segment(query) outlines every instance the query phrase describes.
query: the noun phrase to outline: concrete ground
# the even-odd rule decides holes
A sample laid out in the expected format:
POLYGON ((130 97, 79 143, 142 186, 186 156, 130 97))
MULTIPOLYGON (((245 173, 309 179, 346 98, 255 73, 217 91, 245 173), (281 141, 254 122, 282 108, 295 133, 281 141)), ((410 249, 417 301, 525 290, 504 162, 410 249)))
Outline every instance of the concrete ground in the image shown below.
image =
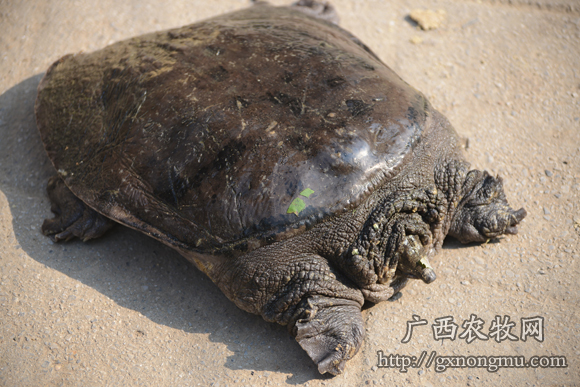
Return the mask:
POLYGON ((439 278, 429 286, 415 280, 397 300, 367 307, 363 312, 367 330, 365 342, 342 376, 320 376, 309 358, 284 329, 237 309, 204 275, 169 248, 134 231, 118 226, 100 240, 54 244, 39 232, 43 219, 52 216, 44 185, 54 171, 43 150, 36 130, 33 109, 37 85, 48 65, 67 53, 96 50, 118 40, 156 30, 179 26, 249 5, 246 0, 159 0, 97 1, 63 0, 32 1, 0 0, 0 301, 0 386, 171 386, 278 385, 331 386, 386 385, 465 386, 580 385, 580 9, 576 0, 461 1, 457 0, 334 0, 343 27, 354 33, 410 84, 422 91, 468 141, 467 157, 475 167, 503 176, 508 199, 515 208, 525 207, 528 212, 518 234, 485 244, 464 246, 449 240, 433 264, 439 278), (466 362, 482 361, 480 356, 525 356, 527 362, 537 355, 540 365, 549 365, 550 356, 565 357, 567 367, 479 368, 459 367, 462 355, 466 362), (422 32, 407 16, 415 8, 446 11, 446 19, 438 29, 422 32), (422 365, 402 372, 401 366, 379 367, 404 356, 414 356, 417 363, 424 352, 422 365), (457 323, 456 340, 442 340, 434 334, 445 323, 457 323), (481 319, 485 341, 475 336, 471 344, 465 328, 481 319), (409 343, 401 343, 414 314, 427 324, 415 326, 409 343), (540 317, 541 327, 524 319, 540 317), (426 366, 433 353, 443 356, 426 366), (380 365, 378 350, 385 360, 380 365))

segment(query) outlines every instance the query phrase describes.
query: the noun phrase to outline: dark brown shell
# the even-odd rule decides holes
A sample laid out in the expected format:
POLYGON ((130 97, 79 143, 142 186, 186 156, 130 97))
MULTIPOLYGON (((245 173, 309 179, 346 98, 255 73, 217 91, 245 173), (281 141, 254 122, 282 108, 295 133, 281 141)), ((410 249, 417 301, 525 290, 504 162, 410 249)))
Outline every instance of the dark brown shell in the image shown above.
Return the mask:
POLYGON ((72 192, 103 215, 149 234, 173 246, 204 253, 245 251, 299 233, 320 221, 354 207, 388 179, 408 160, 432 112, 424 97, 398 77, 355 37, 338 27, 287 8, 257 6, 178 29, 154 33, 123 41, 93 53, 66 56, 53 64, 40 84, 36 107, 37 123, 48 155, 72 192), (297 197, 303 201, 306 208, 289 214, 288 208, 297 197), (308 188, 314 192, 309 196, 299 194, 308 188))

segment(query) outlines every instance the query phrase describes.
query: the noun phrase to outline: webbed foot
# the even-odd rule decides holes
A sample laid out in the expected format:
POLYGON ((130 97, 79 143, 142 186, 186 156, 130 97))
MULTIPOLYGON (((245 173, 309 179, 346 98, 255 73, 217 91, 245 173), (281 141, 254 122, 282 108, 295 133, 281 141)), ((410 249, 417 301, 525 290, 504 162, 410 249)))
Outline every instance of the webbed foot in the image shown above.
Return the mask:
POLYGON ((66 241, 76 237, 85 241, 99 237, 112 227, 115 223, 87 206, 71 192, 59 176, 54 176, 49 179, 47 187, 47 192, 51 202, 51 210, 56 216, 52 219, 46 219, 42 226, 42 230, 43 234, 50 237, 53 241, 57 242, 62 240, 66 241))
POLYGON ((299 317, 291 328, 291 331, 300 345, 317 365, 320 374, 329 373, 336 375, 341 374, 344 369, 345 363, 357 353, 364 338, 364 327, 361 312, 361 305, 351 300, 331 298, 323 296, 312 296, 305 300, 297 312, 299 317))

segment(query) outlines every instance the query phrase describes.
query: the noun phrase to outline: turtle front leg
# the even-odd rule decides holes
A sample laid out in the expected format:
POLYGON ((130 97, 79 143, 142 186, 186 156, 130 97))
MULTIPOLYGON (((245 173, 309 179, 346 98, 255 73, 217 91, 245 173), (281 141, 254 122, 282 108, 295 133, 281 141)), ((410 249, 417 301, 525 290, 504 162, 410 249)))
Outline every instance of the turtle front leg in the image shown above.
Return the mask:
POLYGON ((315 295, 307 298, 300 304, 295 316, 296 320, 289 324, 290 331, 300 345, 308 354, 318 367, 319 372, 323 374, 327 372, 336 375, 343 372, 346 361, 352 358, 357 353, 364 338, 364 326, 361 313, 361 306, 355 301, 315 295))
POLYGON ((85 241, 99 237, 113 226, 114 222, 93 210, 87 206, 71 192, 59 176, 54 176, 49 179, 47 187, 47 191, 51 204, 51 210, 56 216, 52 219, 46 219, 42 226, 42 232, 56 242, 63 240, 67 241, 75 237, 77 237, 85 241))
POLYGON ((252 313, 259 314, 267 321, 288 326, 290 332, 315 363, 322 374, 327 372, 336 375, 342 373, 346 362, 358 352, 364 337, 364 327, 361 312, 364 299, 360 290, 346 278, 328 264, 327 260, 316 254, 307 252, 300 252, 299 243, 280 243, 262 247, 225 264, 213 272, 211 276, 226 295, 240 308, 252 313))

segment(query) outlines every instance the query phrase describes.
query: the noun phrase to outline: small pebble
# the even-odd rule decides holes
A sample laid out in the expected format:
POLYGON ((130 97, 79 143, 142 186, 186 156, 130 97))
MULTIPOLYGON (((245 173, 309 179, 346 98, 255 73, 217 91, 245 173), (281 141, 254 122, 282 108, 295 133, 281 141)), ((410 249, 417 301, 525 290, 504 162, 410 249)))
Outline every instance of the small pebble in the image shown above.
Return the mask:
POLYGON ((422 43, 423 39, 421 37, 417 36, 413 36, 410 40, 411 43, 414 44, 418 44, 422 43))
POLYGON ((553 174, 550 170, 545 170, 545 172, 546 176, 550 177, 554 175, 553 174))
POLYGON ((410 12, 409 17, 414 21, 424 30, 436 29, 441 26, 446 17, 446 12, 442 10, 435 11, 431 10, 415 9, 410 12))

